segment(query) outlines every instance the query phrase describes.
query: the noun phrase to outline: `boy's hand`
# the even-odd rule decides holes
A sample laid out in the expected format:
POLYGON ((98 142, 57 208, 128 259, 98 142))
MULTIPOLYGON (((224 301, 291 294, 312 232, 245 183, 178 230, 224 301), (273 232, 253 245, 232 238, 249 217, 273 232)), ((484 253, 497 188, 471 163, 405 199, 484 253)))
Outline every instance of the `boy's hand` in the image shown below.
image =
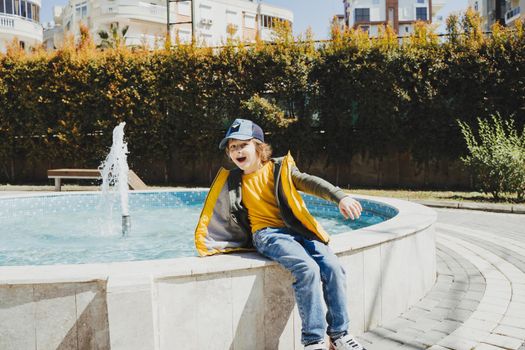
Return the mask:
POLYGON ((358 219, 360 216, 362 211, 362 207, 360 203, 349 196, 347 196, 340 200, 339 205, 339 209, 342 215, 347 219, 353 219, 351 220, 358 219))

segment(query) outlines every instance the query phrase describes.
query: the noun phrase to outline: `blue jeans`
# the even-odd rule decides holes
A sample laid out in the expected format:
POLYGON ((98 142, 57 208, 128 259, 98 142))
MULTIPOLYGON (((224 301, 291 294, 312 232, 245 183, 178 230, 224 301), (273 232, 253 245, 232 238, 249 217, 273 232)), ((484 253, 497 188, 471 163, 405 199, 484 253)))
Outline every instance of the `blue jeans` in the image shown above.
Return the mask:
POLYGON ((347 312, 345 272, 339 262, 337 257, 328 246, 319 241, 309 239, 287 228, 272 228, 268 227, 260 230, 254 234, 253 243, 258 252, 272 260, 276 261, 292 273, 294 280, 293 287, 302 323, 302 343, 307 344, 324 339, 326 331, 330 337, 335 338, 345 333, 349 326, 349 318, 347 312), (323 310, 323 296, 327 307, 326 320, 323 310))

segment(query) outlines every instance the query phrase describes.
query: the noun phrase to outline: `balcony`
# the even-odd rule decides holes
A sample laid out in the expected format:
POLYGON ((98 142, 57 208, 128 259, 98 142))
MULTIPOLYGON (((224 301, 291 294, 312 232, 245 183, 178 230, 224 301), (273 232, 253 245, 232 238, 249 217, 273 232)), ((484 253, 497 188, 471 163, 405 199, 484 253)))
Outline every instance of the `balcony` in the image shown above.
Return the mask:
POLYGON ((0 32, 2 33, 2 37, 17 37, 21 40, 32 42, 42 42, 43 38, 43 28, 41 24, 26 19, 26 18, 14 15, 2 14, 0 16, 0 32))
POLYGON ((520 17, 520 6, 513 8, 505 13, 505 24, 507 25, 511 23, 520 17))
MULTIPOLYGON (((102 15, 117 15, 120 17, 127 17, 127 18, 159 23, 166 23, 166 13, 167 11, 166 6, 158 5, 135 0, 118 0, 114 1, 102 1, 100 7, 99 13, 102 15)), ((176 18, 176 10, 172 10, 169 15, 173 18, 176 18)))

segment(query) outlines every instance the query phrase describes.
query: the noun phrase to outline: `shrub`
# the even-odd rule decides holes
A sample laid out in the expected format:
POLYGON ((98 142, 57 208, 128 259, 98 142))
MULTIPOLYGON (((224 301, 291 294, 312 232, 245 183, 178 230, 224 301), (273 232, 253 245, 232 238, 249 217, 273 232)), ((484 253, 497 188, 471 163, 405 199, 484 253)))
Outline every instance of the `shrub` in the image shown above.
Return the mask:
POLYGON ((502 193, 516 193, 519 201, 523 199, 525 194, 525 127, 520 135, 514 127, 513 120, 503 120, 499 114, 493 114, 490 121, 478 118, 478 138, 466 123, 458 121, 467 145, 469 153, 466 157, 461 158, 465 165, 471 170, 477 184, 483 192, 492 194, 497 200, 502 193))

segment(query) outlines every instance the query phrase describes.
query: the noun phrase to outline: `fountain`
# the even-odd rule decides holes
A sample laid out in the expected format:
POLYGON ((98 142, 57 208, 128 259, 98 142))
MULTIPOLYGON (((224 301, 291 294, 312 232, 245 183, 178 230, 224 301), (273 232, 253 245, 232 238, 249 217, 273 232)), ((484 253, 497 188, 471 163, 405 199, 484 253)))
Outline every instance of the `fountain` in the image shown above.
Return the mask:
MULTIPOLYGON (((125 122, 121 122, 113 131, 113 139, 110 151, 106 158, 99 167, 102 178, 101 190, 106 204, 108 208, 107 212, 110 218, 113 210, 112 198, 117 194, 120 196, 122 223, 122 235, 126 236, 129 232, 131 228, 131 223, 129 214, 128 191, 128 176, 129 168, 127 162, 127 157, 128 151, 127 144, 124 140, 124 132, 125 122)), ((111 218, 107 222, 111 225, 111 218)))
MULTIPOLYGON (((0 197, 0 349, 79 349, 90 348, 126 350, 191 348, 240 349, 293 348, 299 341, 297 334, 300 327, 294 306, 291 275, 271 262, 252 252, 200 258, 195 256, 193 233, 207 195, 207 189, 176 189, 135 191, 129 195, 134 214, 133 235, 129 234, 127 146, 123 139, 125 122, 114 129, 112 149, 99 168, 103 177, 102 192, 108 199, 109 210, 99 207, 100 193, 86 192, 69 193, 21 194, 0 197), (124 240, 117 234, 100 235, 96 225, 103 209, 117 227, 120 218, 111 216, 113 204, 120 200, 124 240)), ((396 317, 418 301, 434 285, 436 270, 434 232, 435 212, 418 204, 395 199, 357 196, 365 210, 358 221, 343 220, 336 205, 305 194, 304 199, 310 211, 333 236, 330 244, 348 272, 351 300, 352 333, 359 334, 396 317)))

